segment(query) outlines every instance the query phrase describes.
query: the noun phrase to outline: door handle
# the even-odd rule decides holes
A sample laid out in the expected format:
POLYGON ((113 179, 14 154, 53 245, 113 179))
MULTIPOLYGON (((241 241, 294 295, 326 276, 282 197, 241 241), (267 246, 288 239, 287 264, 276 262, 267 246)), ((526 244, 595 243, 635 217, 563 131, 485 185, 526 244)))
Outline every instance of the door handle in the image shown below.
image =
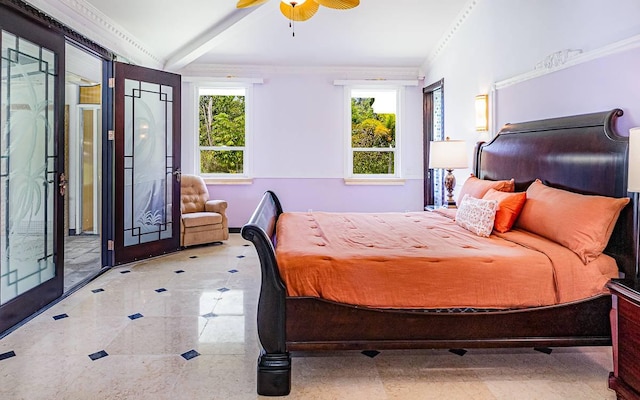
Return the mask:
POLYGON ((59 185, 58 183, 59 188, 59 192, 62 197, 64 197, 66 193, 67 182, 66 177, 64 173, 61 173, 59 176, 59 185))
POLYGON ((181 181, 181 172, 180 168, 177 168, 173 173, 178 183, 179 182, 181 181))

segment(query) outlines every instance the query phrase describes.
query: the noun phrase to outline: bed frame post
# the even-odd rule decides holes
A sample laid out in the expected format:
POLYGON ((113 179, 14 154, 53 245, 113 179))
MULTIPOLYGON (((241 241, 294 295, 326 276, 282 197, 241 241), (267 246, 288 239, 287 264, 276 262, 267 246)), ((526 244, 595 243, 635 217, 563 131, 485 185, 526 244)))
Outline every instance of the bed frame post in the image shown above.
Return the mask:
POLYGON ((257 251, 261 267, 261 287, 258 305, 258 317, 257 326, 258 334, 262 348, 257 367, 257 391, 259 395, 272 396, 284 396, 290 394, 291 382, 291 358, 289 353, 286 349, 286 309, 285 305, 286 295, 286 289, 280 277, 274 249, 275 230, 278 217, 283 212, 280 203, 274 192, 267 191, 249 221, 243 227, 241 231, 242 237, 252 242, 257 251))

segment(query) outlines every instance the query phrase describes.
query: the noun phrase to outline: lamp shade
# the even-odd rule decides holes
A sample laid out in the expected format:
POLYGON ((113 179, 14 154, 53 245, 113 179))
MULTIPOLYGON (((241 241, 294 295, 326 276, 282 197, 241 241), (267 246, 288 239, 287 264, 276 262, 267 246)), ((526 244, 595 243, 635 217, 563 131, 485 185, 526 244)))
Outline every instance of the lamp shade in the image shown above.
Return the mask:
POLYGON ((629 167, 628 176, 628 192, 640 192, 640 127, 630 128, 629 135, 629 156, 628 169, 629 167))
POLYGON ((468 168, 466 142, 461 140, 447 140, 443 141, 430 141, 429 164, 429 168, 432 169, 436 168, 453 169, 468 168))

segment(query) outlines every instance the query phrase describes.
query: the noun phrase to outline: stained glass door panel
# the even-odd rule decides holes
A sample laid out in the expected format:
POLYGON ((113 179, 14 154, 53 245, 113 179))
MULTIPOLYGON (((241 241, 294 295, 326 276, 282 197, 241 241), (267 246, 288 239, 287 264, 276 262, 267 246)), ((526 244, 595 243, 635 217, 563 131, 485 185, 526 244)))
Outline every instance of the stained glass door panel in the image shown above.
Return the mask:
POLYGON ((0 108, 0 332, 10 327, 61 295, 63 287, 62 264, 62 229, 57 222, 61 207, 59 147, 62 143, 59 129, 61 117, 61 81, 60 60, 64 55, 64 39, 49 33, 43 36, 42 28, 30 26, 27 22, 0 18, 1 57, 0 108), (11 26, 18 22, 25 24, 11 26))
POLYGON ((174 251, 179 248, 179 163, 180 79, 178 75, 117 63, 116 68, 116 235, 115 257, 117 264, 174 251))

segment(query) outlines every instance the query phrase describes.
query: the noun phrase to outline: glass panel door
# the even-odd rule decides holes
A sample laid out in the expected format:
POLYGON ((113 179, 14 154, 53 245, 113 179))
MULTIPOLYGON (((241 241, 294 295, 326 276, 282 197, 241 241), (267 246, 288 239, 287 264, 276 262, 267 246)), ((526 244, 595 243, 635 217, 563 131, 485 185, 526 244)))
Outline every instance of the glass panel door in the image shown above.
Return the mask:
POLYGON ((0 107, 0 332, 4 331, 62 294, 62 227, 57 222, 61 211, 64 182, 59 173, 60 169, 59 147, 62 143, 59 130, 62 113, 61 57, 64 57, 64 39, 48 32, 44 34, 43 29, 8 15, 9 21, 0 18, 1 56, 0 107))
POLYGON ((180 76, 116 62, 116 230, 115 257, 118 264, 161 254, 179 249, 179 176, 180 132, 180 76))

